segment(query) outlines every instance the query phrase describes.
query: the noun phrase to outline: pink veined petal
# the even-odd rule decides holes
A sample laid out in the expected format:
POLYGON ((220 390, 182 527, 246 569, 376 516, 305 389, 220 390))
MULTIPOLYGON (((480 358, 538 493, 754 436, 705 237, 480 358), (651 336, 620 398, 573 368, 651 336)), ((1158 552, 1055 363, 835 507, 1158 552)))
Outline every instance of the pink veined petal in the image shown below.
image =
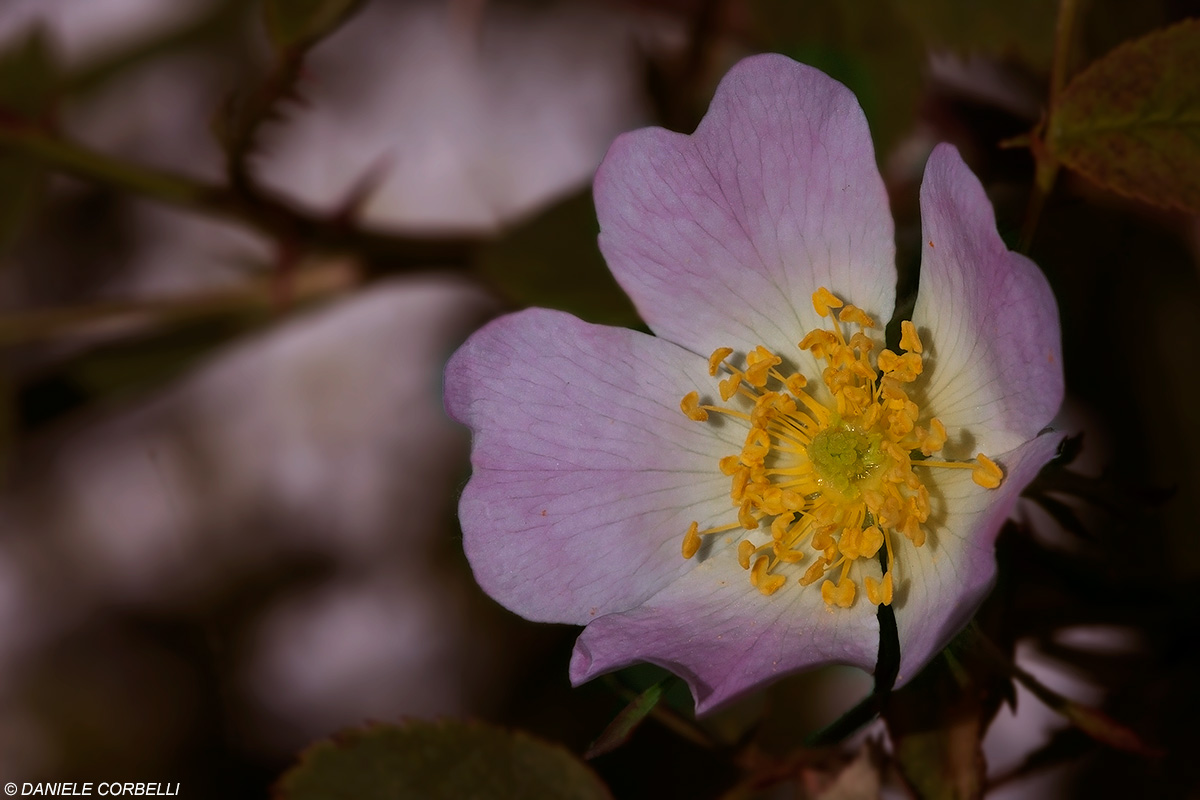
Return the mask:
POLYGON ((1036 435, 1055 416, 1064 396, 1060 333, 1056 302, 1045 278, 1033 261, 1007 250, 997 232, 993 209, 980 184, 952 145, 939 145, 928 159, 921 193, 924 244, 919 293, 912 318, 926 347, 922 407, 941 419, 951 436, 945 452, 952 458, 968 458, 981 451, 988 454, 1005 452, 1036 435))
POLYGON ((796 351, 797 341, 817 323, 810 295, 822 285, 886 323, 893 311, 895 284, 893 224, 865 118, 852 92, 823 73, 779 55, 769 54, 744 59, 724 77, 702 122, 691 137, 652 127, 623 134, 612 146, 596 175, 595 198, 601 231, 598 241, 611 269, 650 327, 659 335, 705 356, 722 345, 745 351, 760 343, 799 362, 809 357, 796 351))
POLYGON ((997 569, 994 544, 999 530, 1017 502, 1020 493, 1055 454, 1064 434, 1046 433, 995 459, 1006 470, 1002 486, 991 491, 974 484, 969 470, 939 470, 926 484, 946 510, 931 516, 926 526, 927 539, 923 547, 915 548, 901 538, 897 561, 894 607, 897 621, 901 656, 897 687, 911 679, 966 625, 992 588, 997 569))
POLYGON ((769 598, 749 584, 747 572, 739 567, 731 552, 716 553, 641 605, 629 611, 600 617, 590 624, 577 641, 570 668, 571 681, 577 685, 603 673, 640 661, 658 664, 685 679, 693 692, 698 713, 704 714, 744 694, 801 669, 836 663, 874 670, 879 639, 876 607, 860 599, 849 609, 830 609, 822 599, 819 584, 803 587, 796 585, 795 578, 769 598))
POLYGON ((680 412, 681 397, 695 388, 705 398, 713 393, 706 360, 658 338, 629 330, 588 324, 562 312, 534 309, 496 319, 472 336, 447 364, 445 394, 449 415, 473 429, 472 475, 459 503, 465 550, 481 588, 505 606, 530 620, 585 624, 596 616, 631 609, 697 564, 681 557, 682 538, 693 519, 705 527, 732 515, 728 480, 717 468, 718 459, 740 449, 746 429, 723 418, 699 424, 680 412))

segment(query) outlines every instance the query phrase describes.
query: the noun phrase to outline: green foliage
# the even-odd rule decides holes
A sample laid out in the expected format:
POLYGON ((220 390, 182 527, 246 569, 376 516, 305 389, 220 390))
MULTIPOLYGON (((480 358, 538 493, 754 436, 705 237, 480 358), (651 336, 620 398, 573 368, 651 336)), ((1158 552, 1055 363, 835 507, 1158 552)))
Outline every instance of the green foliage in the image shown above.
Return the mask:
POLYGON ((279 800, 376 800, 406 798, 432 800, 605 800, 610 794, 589 768, 561 747, 542 742, 527 735, 477 723, 414 720, 398 726, 383 725, 347 732, 310 748, 276 786, 275 797, 279 800))
POLYGON ((362 0, 264 0, 264 12, 267 32, 274 46, 280 50, 306 49, 334 31, 350 17, 362 5, 362 0))
POLYGON ((612 751, 629 740, 635 730, 656 707, 663 694, 664 684, 670 679, 664 679, 637 695, 613 720, 593 743, 585 754, 585 758, 591 759, 612 751))
POLYGON ((596 239, 599 229, 589 188, 570 196, 526 222, 509 229, 499 240, 483 247, 479 257, 479 271, 515 303, 555 308, 571 312, 590 322, 629 326, 639 326, 640 319, 632 304, 613 278, 597 248, 596 239))
POLYGON ((1200 20, 1190 20, 1126 43, 1092 64, 1068 84, 1051 114, 1046 143, 1052 156, 1106 188, 1160 206, 1200 213, 1200 20))

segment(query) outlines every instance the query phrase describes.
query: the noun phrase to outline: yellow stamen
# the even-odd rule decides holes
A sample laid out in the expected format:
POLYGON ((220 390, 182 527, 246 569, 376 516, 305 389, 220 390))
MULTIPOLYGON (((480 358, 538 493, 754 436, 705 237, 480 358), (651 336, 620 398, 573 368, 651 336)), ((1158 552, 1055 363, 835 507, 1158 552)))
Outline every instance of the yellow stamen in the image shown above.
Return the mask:
POLYGON ((866 328, 874 328, 876 324, 874 320, 858 307, 851 305, 846 305, 838 315, 839 322, 856 324, 866 328))
POLYGON ((942 422, 936 418, 930 419, 930 431, 925 435, 920 448, 922 453, 927 456, 940 450, 945 444, 947 440, 947 432, 942 422))
POLYGON ((1003 472, 997 464, 985 455, 981 453, 976 456, 978 464, 973 470, 972 477, 975 483, 987 489, 995 489, 1000 485, 1003 479, 1003 472))
POLYGON ((826 563, 823 559, 815 562, 808 568, 800 580, 801 585, 806 586, 810 585, 823 576, 826 567, 826 563))
POLYGON ((923 347, 914 324, 908 320, 901 321, 901 331, 900 348, 908 352, 919 354, 923 353, 923 347))
POLYGON ((869 602, 875 605, 890 605, 893 598, 892 572, 887 572, 881 582, 868 575, 864 577, 864 586, 869 602))
POLYGON ((727 402, 736 394, 743 378, 743 374, 739 372, 719 382, 718 387, 722 401, 727 402))
POLYGON ((722 362, 734 352, 733 348, 723 347, 715 350, 710 357, 709 362, 709 376, 715 376, 719 370, 722 362))
POLYGON ((699 407, 699 401, 698 392, 693 391, 683 397, 680 406, 683 413, 693 420, 702 422, 707 421, 709 416, 707 411, 699 407))
POLYGON ((698 551, 703 541, 698 534, 698 523, 694 521, 689 526, 682 544, 682 554, 685 559, 691 559, 698 551))
POLYGON ((911 322, 901 322, 900 354, 883 348, 872 317, 860 308, 847 304, 823 287, 813 294, 814 309, 827 325, 805 333, 798 345, 821 363, 816 376, 778 371, 785 359, 760 345, 747 352, 742 366, 729 362, 733 348, 717 348, 708 360, 710 377, 726 373, 717 383, 723 405, 700 405, 699 392, 690 392, 681 400, 681 410, 690 418, 702 422, 715 410, 747 428, 740 452, 720 458, 717 468, 730 479, 730 496, 737 521, 700 531, 695 521, 688 528, 681 546, 685 558, 696 557, 706 534, 767 528, 771 536, 758 545, 744 537, 736 545, 737 561, 765 597, 778 592, 812 552, 815 556, 798 579, 801 586, 810 586, 834 571, 821 585, 822 598, 830 607, 848 608, 854 604, 859 579, 871 604, 891 604, 894 571, 903 567, 904 550, 927 545, 926 525, 934 511, 927 483, 941 468, 970 469, 976 484, 994 489, 1003 483, 1003 471, 983 453, 970 462, 930 460, 948 441, 948 432, 940 420, 925 413, 906 388, 923 374, 923 344, 911 322), (882 581, 869 574, 882 547, 888 553, 882 581), (828 395, 814 395, 808 387, 815 376, 828 395))
POLYGON ((751 570, 750 581, 753 586, 758 587, 765 577, 770 560, 768 556, 763 555, 757 558, 751 570))
POLYGON ((817 314, 823 318, 829 316, 832 308, 840 308, 844 303, 825 287, 820 287, 812 296, 813 304, 817 314))
POLYGON ((786 579, 781 575, 766 575, 760 579, 757 587, 763 595, 769 596, 773 594, 786 583, 786 579))
POLYGON ((749 540, 743 540, 738 544, 737 556, 739 564, 743 569, 750 569, 750 560, 756 549, 754 545, 749 540))
POLYGON ((854 582, 846 578, 842 578, 836 585, 830 579, 823 582, 821 589, 822 597, 827 604, 831 606, 836 605, 846 609, 853 604, 856 591, 854 582))

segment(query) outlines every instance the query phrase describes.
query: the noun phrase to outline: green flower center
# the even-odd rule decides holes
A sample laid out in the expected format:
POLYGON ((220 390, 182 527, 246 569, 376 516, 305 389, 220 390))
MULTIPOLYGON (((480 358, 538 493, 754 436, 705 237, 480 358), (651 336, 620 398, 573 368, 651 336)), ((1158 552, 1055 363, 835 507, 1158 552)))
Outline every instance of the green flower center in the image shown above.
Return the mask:
POLYGON ((837 424, 823 430, 816 434, 807 448, 807 454, 821 480, 828 486, 847 498, 856 497, 859 493, 857 484, 871 475, 887 460, 881 448, 882 437, 879 433, 868 435, 844 424, 837 424))

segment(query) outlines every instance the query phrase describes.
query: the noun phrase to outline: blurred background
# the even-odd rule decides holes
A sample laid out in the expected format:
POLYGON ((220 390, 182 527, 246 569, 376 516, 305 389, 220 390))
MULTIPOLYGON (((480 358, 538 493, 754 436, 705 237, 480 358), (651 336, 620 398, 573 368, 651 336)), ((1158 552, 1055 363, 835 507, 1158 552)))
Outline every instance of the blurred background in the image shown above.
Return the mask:
MULTIPOLYGON (((823 69, 855 90, 869 118, 897 222, 903 291, 915 286, 920 172, 935 143, 953 141, 994 198, 1002 234, 1016 247, 1023 231, 1061 304, 1069 399, 1059 423, 1081 437, 1074 460, 1040 486, 1052 499, 1026 508, 1000 544, 1004 581, 984 611, 991 632, 1051 688, 1116 718, 1162 752, 1151 758, 1098 745, 1021 687, 1015 708, 983 713, 979 731, 995 796, 1184 796, 1195 792, 1200 638, 1200 540, 1191 503, 1200 486, 1200 425, 1196 425, 1200 228, 1196 214, 1121 196, 1066 170, 1040 210, 1029 210, 1036 164, 1028 148, 999 145, 1031 132, 1047 108, 1059 4, 1052 2, 710 0, 365 0, 315 34, 291 35, 266 4, 229 0, 0 0, 0 777, 6 780, 179 780, 190 797, 262 797, 308 744, 365 721, 469 716, 527 730, 581 752, 626 702, 616 681, 570 690, 565 673, 575 629, 529 625, 477 590, 462 555, 454 505, 468 471, 469 436, 442 413, 441 367, 467 334, 494 315, 532 304, 562 308, 594 322, 640 325, 596 250, 590 178, 617 133, 651 123, 691 132, 721 75, 742 55, 773 49, 823 69)), ((862 796, 903 791, 896 770, 881 766, 879 725, 845 750, 796 761, 796 743, 870 690, 866 676, 834 669, 788 681, 703 725, 725 747, 754 743, 737 758, 711 759, 696 741, 652 720, 622 750, 592 762, 617 797, 714 797, 770 772, 792 796, 819 796, 853 765, 862 796)), ((1093 0, 1076 9, 1069 74, 1135 37, 1200 13, 1195 2, 1093 0)))

